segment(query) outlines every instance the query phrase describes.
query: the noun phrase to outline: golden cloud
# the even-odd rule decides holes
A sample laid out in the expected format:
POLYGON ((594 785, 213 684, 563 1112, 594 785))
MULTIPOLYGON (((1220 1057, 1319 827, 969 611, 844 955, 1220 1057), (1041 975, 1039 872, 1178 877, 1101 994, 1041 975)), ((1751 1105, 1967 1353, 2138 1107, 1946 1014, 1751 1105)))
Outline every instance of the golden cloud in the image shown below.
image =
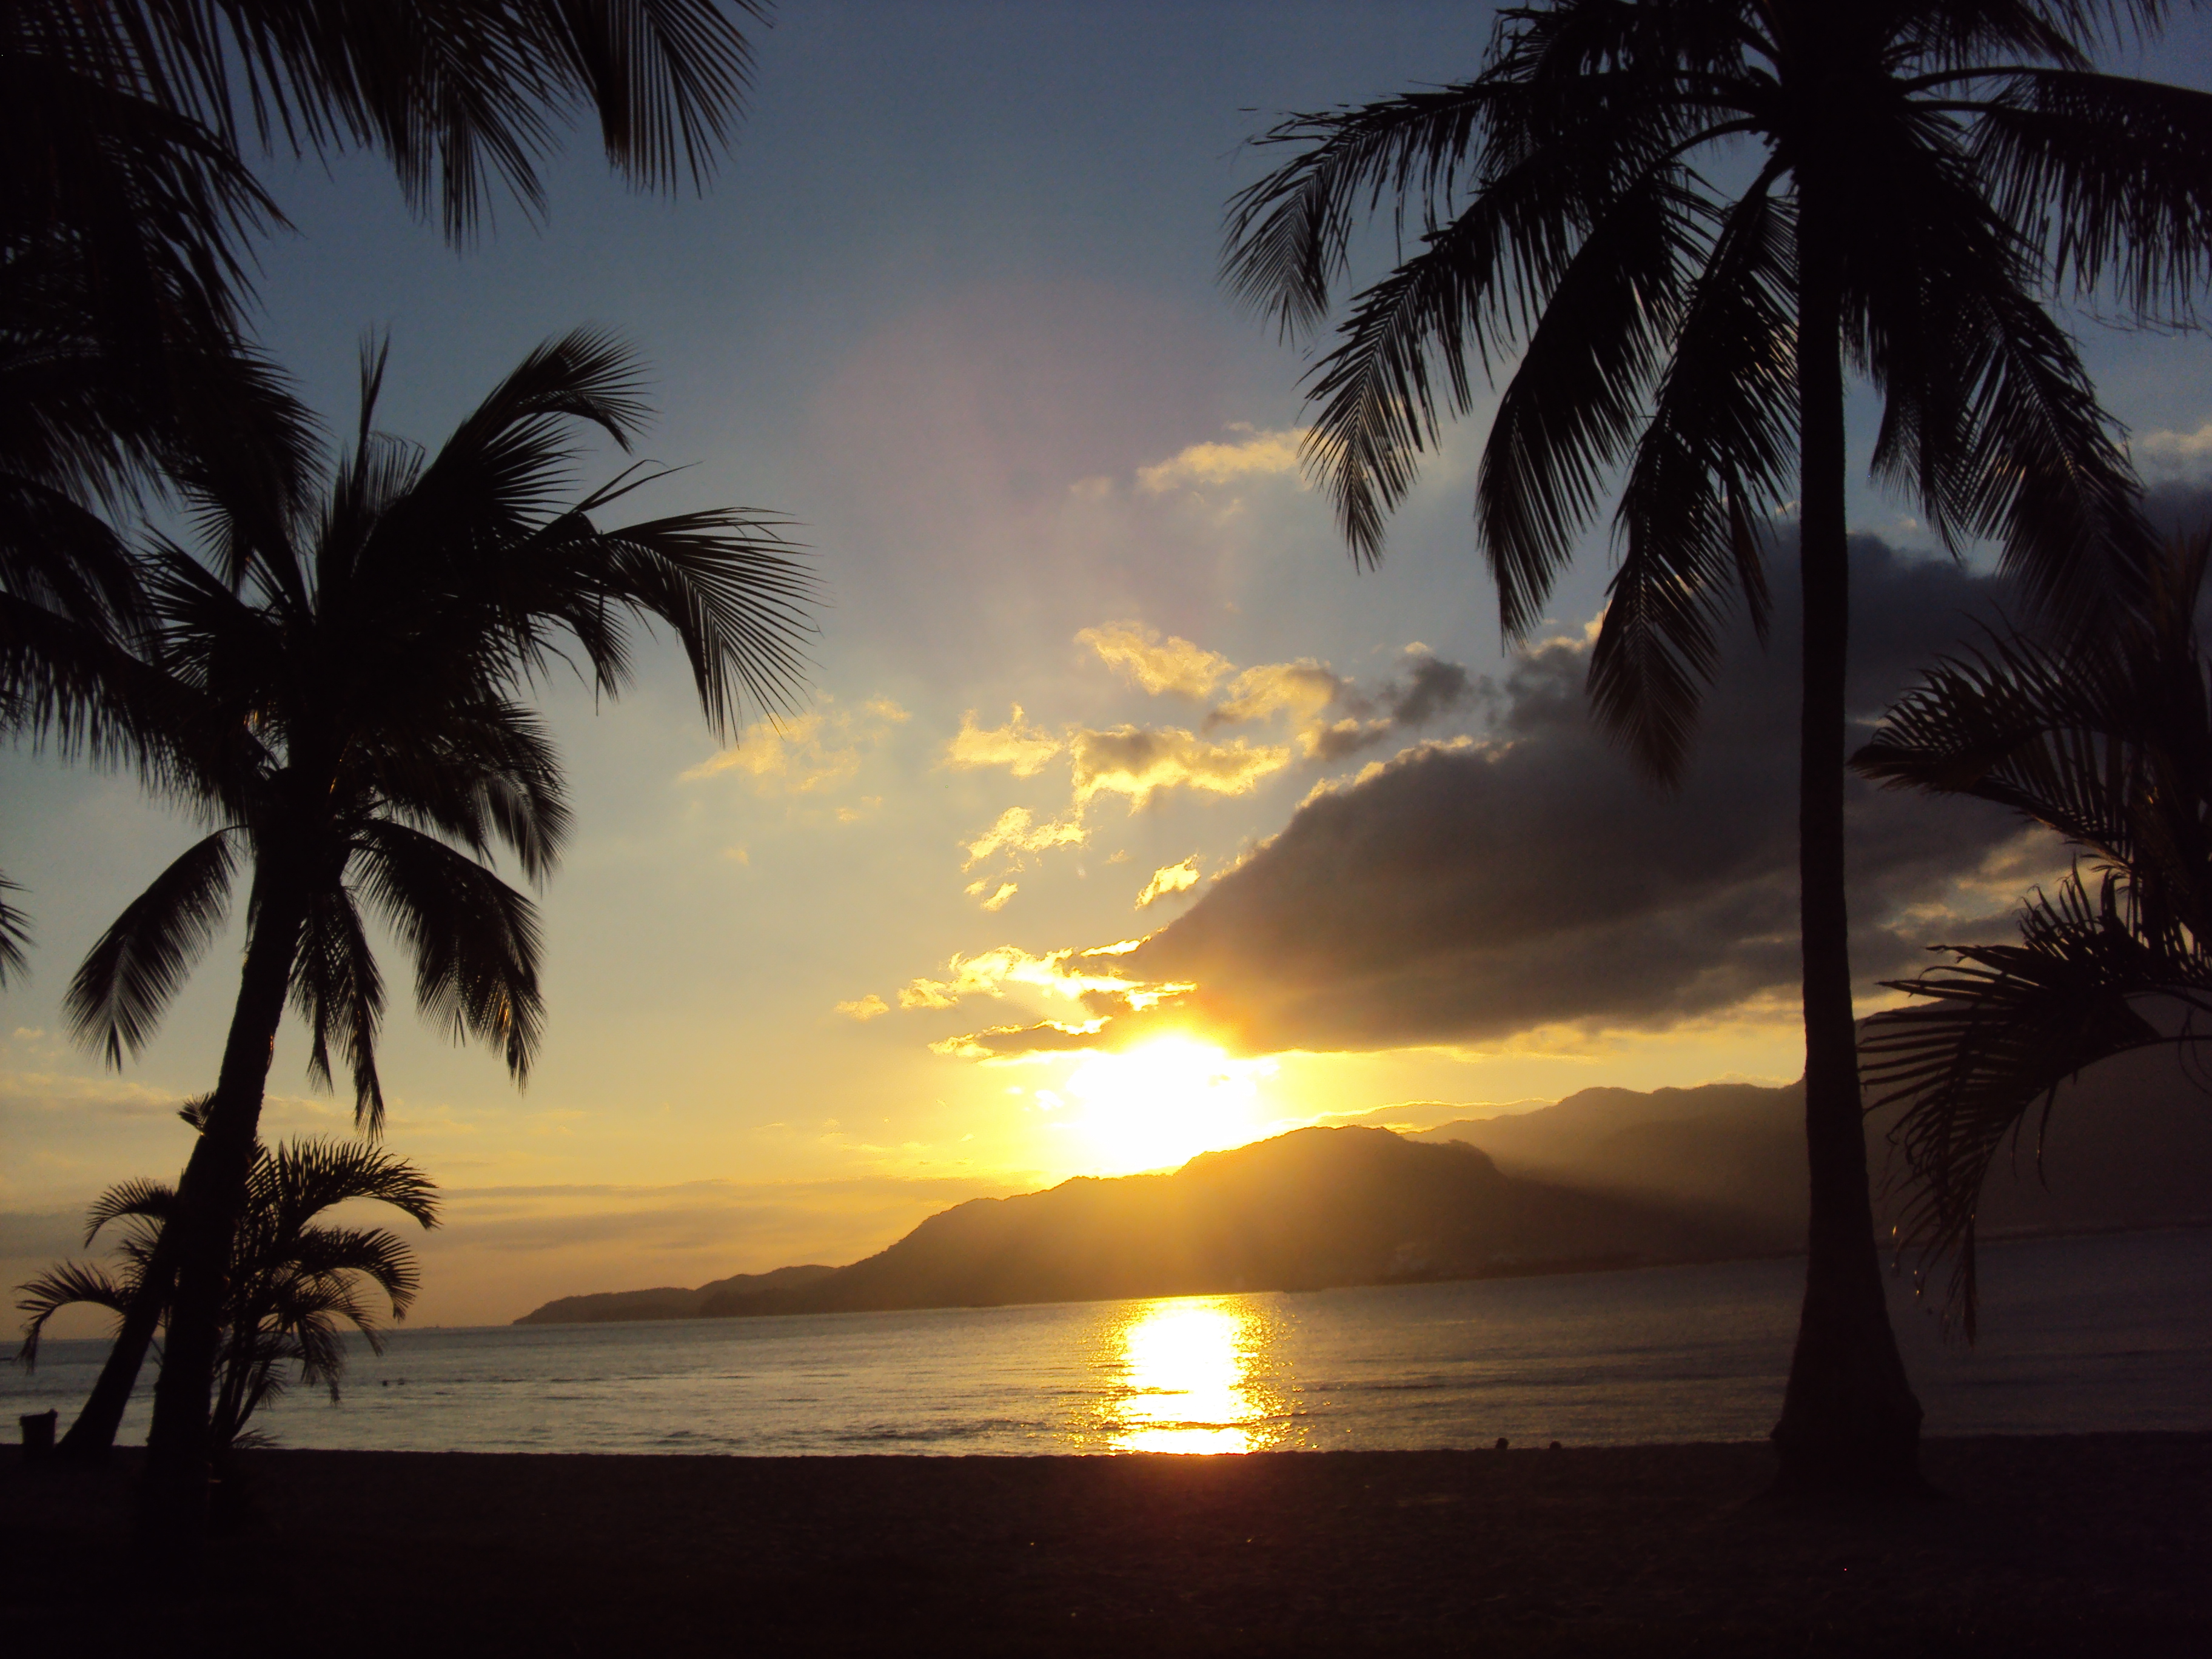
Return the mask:
POLYGON ((1189 890, 1198 881, 1197 854, 1194 854, 1179 863, 1157 869, 1138 898, 1134 908, 1140 909, 1147 908, 1162 897, 1189 890))
POLYGON ((1247 724, 1287 710, 1302 721, 1315 718, 1342 693, 1346 683, 1325 665, 1307 658, 1296 662, 1258 665, 1242 672, 1230 685, 1225 700, 1208 713, 1207 726, 1247 724))
POLYGON ((1150 986, 1113 975, 1086 972, 1074 964, 1079 958, 1112 951, 1078 951, 1073 946, 1040 956, 1004 945, 971 957, 956 955, 950 960, 945 979, 916 978, 899 992, 899 1006, 908 1010, 951 1008, 969 996, 1004 997, 1014 987, 1079 1002, 1091 994, 1106 993, 1135 1008, 1148 1007, 1163 997, 1189 988, 1178 986, 1150 986))
POLYGON ((1138 487, 1146 494, 1158 495, 1177 489, 1220 486, 1252 477, 1300 476, 1300 453, 1307 434, 1304 429, 1258 430, 1240 422, 1229 428, 1242 434, 1231 442, 1205 442, 1187 447, 1168 460, 1138 469, 1138 487))
POLYGON ((859 999, 835 1004, 834 1012, 863 1023, 890 1012, 888 1006, 879 995, 871 994, 859 999))
POLYGON ((965 712, 959 732, 948 743, 943 763, 956 769, 977 769, 1003 766, 1020 779, 1032 776, 1061 751, 1062 743, 1041 728, 1024 725, 1024 708, 1015 704, 1007 725, 996 728, 978 728, 974 710, 965 712))
MULTIPOLYGON (((693 783, 728 771, 747 775, 760 793, 795 795, 821 793, 855 776, 865 756, 887 740, 892 728, 909 719, 908 713, 890 699, 878 696, 854 709, 835 707, 816 710, 783 724, 763 720, 747 727, 738 744, 684 771, 678 781, 693 783)), ((819 702, 835 705, 835 697, 822 692, 819 702)))
POLYGON ((1205 697, 1235 665, 1227 659, 1178 636, 1166 636, 1137 621, 1122 621, 1079 631, 1074 642, 1090 647, 1101 659, 1153 695, 1172 693, 1194 699, 1205 697))
POLYGON ((963 866, 963 871, 995 854, 1038 852, 1061 846, 1081 846, 1088 838, 1088 830, 1077 819, 1036 823, 1029 808, 1014 807, 1005 810, 991 828, 973 842, 963 844, 969 855, 963 866))
POLYGON ((1011 882, 1002 883, 988 897, 983 896, 990 884, 983 879, 969 884, 964 890, 968 896, 978 898, 984 911, 994 913, 1002 908, 1018 891, 1018 884, 1011 882))
POLYGON ((1107 731, 1078 730, 1071 737, 1076 799, 1085 805, 1101 792, 1128 795, 1133 808, 1146 804, 1155 793, 1182 787, 1224 795, 1244 794, 1291 763, 1291 750, 1285 746, 1255 746, 1241 738, 1230 744, 1213 744, 1181 728, 1148 729, 1127 726, 1107 731))

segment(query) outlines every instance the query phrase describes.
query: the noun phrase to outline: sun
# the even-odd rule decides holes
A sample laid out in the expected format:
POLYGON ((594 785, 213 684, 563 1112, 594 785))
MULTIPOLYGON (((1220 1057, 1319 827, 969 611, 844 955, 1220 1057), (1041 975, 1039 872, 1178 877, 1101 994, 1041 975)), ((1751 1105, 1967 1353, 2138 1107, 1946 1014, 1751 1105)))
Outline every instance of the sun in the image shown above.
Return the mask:
POLYGON ((1102 1174, 1124 1174, 1176 1165, 1200 1152, 1243 1145, 1264 1133, 1260 1081, 1276 1069, 1272 1060, 1234 1060, 1217 1046, 1194 1037, 1167 1035, 1126 1051, 1086 1054, 1077 1063, 1064 1087, 1075 1109, 1069 1123, 1102 1174))

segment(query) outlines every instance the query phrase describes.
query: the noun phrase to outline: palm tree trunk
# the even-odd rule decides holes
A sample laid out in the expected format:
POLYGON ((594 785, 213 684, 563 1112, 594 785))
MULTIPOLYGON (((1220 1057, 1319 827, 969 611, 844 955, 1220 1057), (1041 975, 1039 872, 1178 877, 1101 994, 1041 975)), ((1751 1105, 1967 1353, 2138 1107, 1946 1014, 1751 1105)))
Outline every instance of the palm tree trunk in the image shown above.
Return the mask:
POLYGON ((286 862, 258 848, 249 945, 219 1078, 199 1144, 180 1183, 175 1214, 164 1231, 178 1235, 176 1287, 163 1363, 157 1382, 139 1522, 141 1551, 159 1557, 169 1571, 188 1579, 195 1571, 205 1525, 211 1398, 233 1242, 243 1206, 275 1038, 283 1016, 297 942, 307 909, 307 884, 286 862))
POLYGON ((1849 956, 1844 826, 1849 580, 1844 489, 1846 461, 1840 352, 1841 253, 1820 207, 1820 180, 1799 168, 1798 380, 1801 425, 1800 544, 1803 639, 1800 805, 1802 941, 1806 1042, 1806 1119, 1811 1200, 1805 1300, 1781 1418, 1772 1433, 1780 1457, 1779 1485, 1785 1489, 1917 1488, 1919 1406, 1910 1388, 1887 1316, 1869 1188, 1849 956))
MULTIPOLYGON (((60 1443, 60 1454, 72 1461, 88 1463, 103 1462, 110 1452, 146 1355, 173 1291, 176 1248, 166 1226, 158 1238, 139 1290, 129 1305, 91 1395, 60 1443)), ((200 1157, 197 1142, 193 1158, 200 1157)))

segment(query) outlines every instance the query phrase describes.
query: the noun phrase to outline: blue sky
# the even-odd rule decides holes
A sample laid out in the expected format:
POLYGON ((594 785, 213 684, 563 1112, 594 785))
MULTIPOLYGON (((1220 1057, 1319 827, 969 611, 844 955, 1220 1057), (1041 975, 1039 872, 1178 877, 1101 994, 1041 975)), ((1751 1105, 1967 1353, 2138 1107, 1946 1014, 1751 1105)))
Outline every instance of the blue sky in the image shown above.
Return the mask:
MULTIPOLYGON (((1643 1086, 1796 1073, 1794 1012, 1762 986, 1689 1012, 1587 1014, 1460 1036, 975 1059, 977 1030, 1082 1017, 1061 952, 1094 950, 1158 931, 1290 822, 1301 802, 1419 743, 1495 742, 1500 720, 1527 714, 1599 608, 1608 562, 1601 529, 1555 598, 1551 669, 1508 661, 1467 525, 1483 412, 1459 426, 1395 523, 1384 569, 1357 575, 1289 455, 1304 360, 1216 285, 1222 204, 1261 167, 1243 142, 1281 113, 1466 75, 1480 59, 1490 10, 1464 4, 1017 4, 792 3, 760 41, 758 88, 736 148, 704 198, 625 195, 584 145, 553 165, 544 225, 508 207, 478 246, 457 252, 408 217, 383 167, 362 156, 270 170, 297 231, 265 248, 263 337, 335 423, 347 420, 362 331, 390 330, 386 426, 433 442, 532 344, 583 321, 620 328, 651 362, 659 418, 645 453, 687 469, 657 488, 647 511, 731 503, 788 514, 827 588, 806 714, 720 757, 670 655, 599 710, 574 685, 546 687, 578 809, 573 852, 546 893, 550 1039, 528 1092, 395 1009, 384 1073, 396 1096, 389 1139, 453 1193, 454 1224, 432 1244, 422 1319, 506 1319, 551 1296, 856 1257, 957 1198, 1162 1163, 1324 1115, 1554 1097, 1595 1082, 1643 1086), (1413 724, 1391 716, 1420 660, 1464 669, 1476 691, 1413 724), (1320 732, 1364 722, 1340 757, 1320 732)), ((104 1183, 181 1162, 174 1102, 208 1086, 234 982, 235 938, 212 951, 152 1049, 116 1077, 62 1039, 58 993, 99 929, 190 837, 127 783, 0 756, 0 846, 38 921, 35 972, 0 1008, 0 1265, 15 1272, 66 1247, 76 1212, 104 1183)), ((2212 394, 2201 340, 2134 336, 2077 319, 2100 390, 2160 477, 2199 479, 2212 394)), ((1896 900, 2000 913, 2047 853, 1995 836, 1984 861, 1896 900)), ((272 1073, 271 1132, 340 1127, 288 1031, 272 1073)), ((1928 550, 1899 503, 1856 489, 1854 522, 1904 550, 1928 550)), ((2193 23, 2154 55, 2153 73, 2205 85, 2207 29, 2193 23)))

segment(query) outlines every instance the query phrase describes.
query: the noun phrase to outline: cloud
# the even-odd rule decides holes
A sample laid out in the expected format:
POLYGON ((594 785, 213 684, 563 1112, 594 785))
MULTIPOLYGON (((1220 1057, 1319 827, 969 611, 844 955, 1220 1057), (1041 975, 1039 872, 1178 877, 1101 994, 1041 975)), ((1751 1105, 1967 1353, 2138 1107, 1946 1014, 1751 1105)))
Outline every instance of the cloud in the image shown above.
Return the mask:
MULTIPOLYGON (((744 773, 762 794, 799 795, 821 793, 854 777, 867 753, 883 744, 894 727, 909 719, 908 713, 890 699, 878 696, 853 709, 833 706, 817 709, 781 725, 763 720, 747 727, 738 744, 684 771, 678 781, 691 783, 727 772, 744 773)), ((835 698, 821 692, 818 702, 835 706, 835 698)))
POLYGON ((1307 434, 1302 429, 1257 430, 1239 422, 1230 428, 1243 435, 1232 442, 1204 442, 1187 447, 1168 460, 1138 469, 1138 486, 1145 494, 1160 495, 1177 489, 1218 486, 1255 477, 1300 476, 1300 453, 1307 434))
POLYGON ((1204 698, 1235 666, 1229 659, 1178 636, 1162 637, 1158 632, 1137 621, 1123 621, 1081 630, 1074 636, 1076 644, 1089 646, 1103 661, 1152 695, 1174 694, 1194 699, 1204 698))
MULTIPOLYGON (((1486 735, 1421 743, 1311 792, 1281 832, 1225 874, 1183 915, 1115 958, 1125 985, 1093 987, 1082 999, 1090 1018, 971 1032, 946 1050, 975 1057, 1128 1044, 1161 1029, 1191 1028, 1243 1053, 1496 1043, 1607 1030, 1662 1030, 1692 1020, 1790 1009, 1796 1000, 1796 588, 1788 545, 1777 548, 1773 643, 1763 653, 1743 624, 1734 627, 1680 791, 1669 796, 1645 786, 1590 721, 1584 691, 1588 639, 1557 639, 1521 659, 1496 689, 1486 735)), ((2003 937, 2021 892, 2063 867, 2056 839, 1990 805, 1874 790, 1854 779, 1848 787, 1854 963, 1863 989, 1924 966, 1929 943, 2003 937)), ((1851 708, 1862 728, 1996 605, 1998 585, 1949 563, 1909 562, 1864 538, 1854 544, 1851 708)), ((1449 665, 1413 664, 1382 702, 1392 724, 1484 694, 1449 665)))
POLYGON ((978 898, 983 909, 988 912, 994 913, 1003 908, 1018 891, 1018 884, 1009 882, 1002 883, 988 897, 983 896, 990 884, 987 881, 979 880, 969 884, 964 890, 969 896, 978 898))
POLYGON ((1172 993, 1172 988, 1133 984, 1125 974, 1088 972, 1080 963, 1095 957, 1121 955, 1134 948, 1133 944, 1081 951, 1071 946, 1038 957, 1013 945, 1002 945, 972 957, 956 955, 948 962, 946 979, 916 978, 899 992, 899 1005, 908 1010, 945 1010, 970 997, 1004 998, 1012 988, 1076 1001, 1097 994, 1116 999, 1115 1006, 1144 1007, 1172 993))
MULTIPOLYGON (((1589 655, 1581 641, 1553 641, 1515 665, 1491 731, 1481 743, 1422 744, 1309 798, 1279 835, 1119 965, 1133 978, 1198 985, 1178 1012, 1247 1051, 1496 1042, 1545 1027, 1657 1029, 1769 999, 1789 1002, 1797 984, 1794 593, 1786 557, 1777 559, 1778 618, 1767 654, 1739 629, 1679 794, 1647 788, 1589 722, 1583 686, 1589 655)), ((2056 866, 2055 843, 1993 806, 1875 791, 1854 781, 1850 796, 1856 967, 1865 980, 1911 972, 1936 938, 1998 934, 2029 871, 2056 866)), ((1853 709, 1871 717, 1990 605, 1995 585, 1951 565, 1908 563, 1864 541, 1855 545, 1853 709)), ((1132 1035, 1110 1020, 1100 1040, 1117 1046, 1132 1035)))
POLYGON ((1063 846, 1083 846, 1090 833, 1079 819, 1037 823, 1029 808, 1007 808, 988 830, 973 842, 964 844, 968 857, 963 866, 963 871, 995 854, 1033 853, 1063 846))
POLYGON ((1108 731, 1078 730, 1071 736, 1075 796, 1084 805, 1102 792, 1128 795, 1133 809, 1146 805, 1156 793, 1183 787, 1224 795, 1244 794, 1291 762, 1288 747, 1255 746, 1243 739, 1224 744, 1210 743, 1182 728, 1150 729, 1125 726, 1108 731))
POLYGON ((1464 667, 1437 658, 1423 646, 1407 647, 1409 666, 1404 681, 1394 683, 1388 695, 1392 721, 1400 727, 1418 727, 1468 705, 1475 697, 1476 687, 1464 667))
POLYGON ((1018 778, 1032 777, 1062 750, 1062 742, 1040 728, 1024 725, 1024 709, 1016 703, 1006 726, 987 729, 976 726, 975 710, 965 712, 959 732, 948 743, 943 763, 956 769, 975 769, 1003 766, 1018 778))
POLYGON ((1194 854, 1176 864, 1157 869, 1138 898, 1134 908, 1140 909, 1148 908, 1161 897, 1188 891, 1198 882, 1197 854, 1194 854))
POLYGON ((1325 665, 1309 659, 1295 662, 1260 665, 1243 671, 1230 684, 1225 699, 1207 714, 1207 726, 1249 723, 1286 710, 1300 720, 1311 719, 1338 699, 1348 684, 1325 665))
POLYGON ((1255 666, 1239 673, 1206 719, 1207 728, 1244 724, 1285 714, 1291 718, 1300 752, 1316 764, 1330 765, 1463 708, 1474 700, 1476 687, 1464 667, 1436 658, 1426 647, 1407 647, 1407 671, 1370 694, 1313 659, 1255 666))
POLYGON ((870 994, 860 999, 838 1002, 833 1011, 859 1022, 865 1023, 890 1012, 889 1006, 879 995, 870 994))
POLYGON ((2165 429, 2154 430, 2134 436, 2128 447, 2141 472, 2148 478, 2167 481, 2201 481, 2212 475, 2212 420, 2189 433, 2165 429))

